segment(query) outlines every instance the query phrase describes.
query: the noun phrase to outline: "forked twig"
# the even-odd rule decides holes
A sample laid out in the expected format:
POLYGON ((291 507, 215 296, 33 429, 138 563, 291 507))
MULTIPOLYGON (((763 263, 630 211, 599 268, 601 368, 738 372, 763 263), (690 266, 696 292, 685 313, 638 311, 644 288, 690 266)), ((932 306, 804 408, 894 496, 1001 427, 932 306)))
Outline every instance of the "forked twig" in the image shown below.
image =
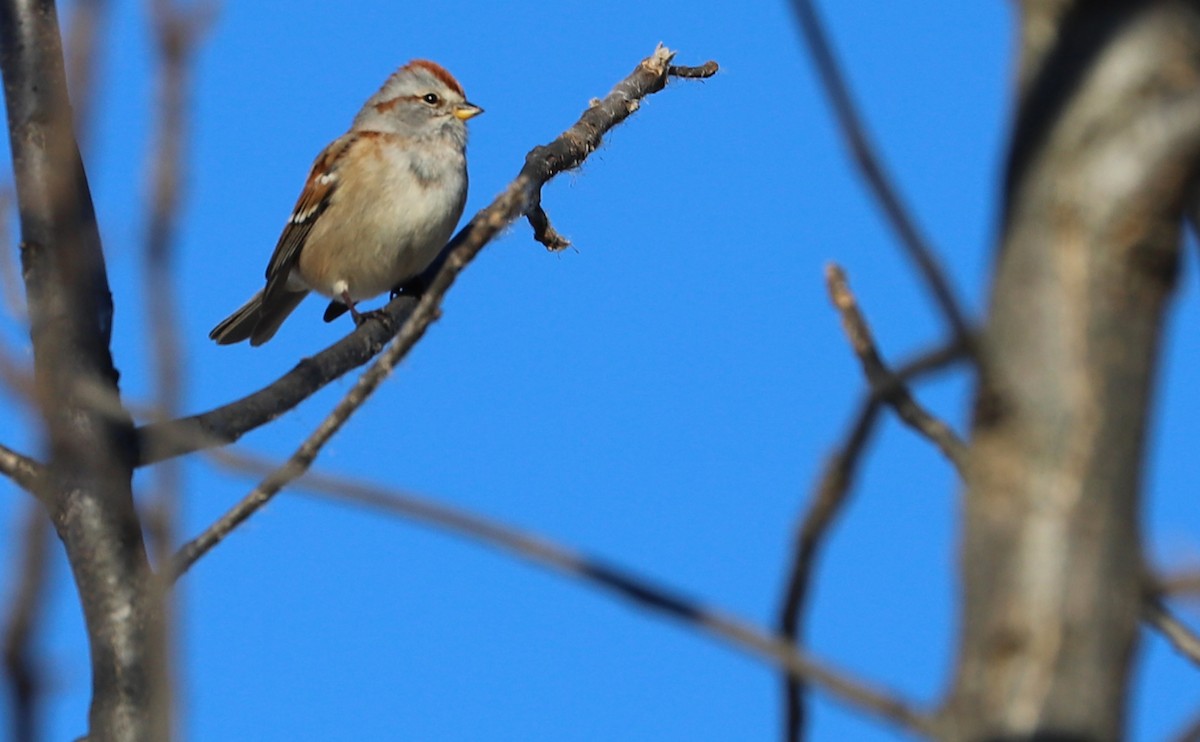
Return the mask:
POLYGON ((848 285, 844 271, 838 265, 830 263, 826 271, 827 288, 832 301, 842 317, 843 327, 872 389, 878 391, 908 426, 935 444, 956 468, 961 476, 965 471, 967 463, 967 447, 951 428, 924 409, 884 363, 875 345, 871 332, 848 285))

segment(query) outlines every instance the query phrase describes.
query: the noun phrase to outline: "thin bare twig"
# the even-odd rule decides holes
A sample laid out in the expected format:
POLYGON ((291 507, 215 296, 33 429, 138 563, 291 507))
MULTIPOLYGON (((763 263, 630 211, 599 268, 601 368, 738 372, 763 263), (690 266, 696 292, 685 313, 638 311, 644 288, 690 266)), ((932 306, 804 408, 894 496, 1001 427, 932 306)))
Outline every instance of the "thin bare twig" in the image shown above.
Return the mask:
MULTIPOLYGON (((848 498, 860 460, 873 432, 883 400, 880 390, 871 387, 861 402, 845 439, 827 459, 807 509, 798 524, 791 567, 777 625, 781 635, 796 645, 802 630, 802 622, 812 577, 819 551, 830 528, 840 514, 848 498)), ((798 742, 803 736, 805 716, 804 703, 805 684, 801 678, 789 676, 784 679, 784 737, 791 742, 798 742)), ((902 383, 927 373, 942 369, 964 357, 965 349, 954 343, 934 350, 902 365, 895 375, 895 381, 902 383)))
MULTIPOLYGON (((724 612, 699 605, 674 590, 657 585, 627 571, 582 554, 554 542, 432 500, 352 480, 309 471, 289 483, 291 488, 336 501, 365 507, 433 527, 498 550, 554 572, 589 583, 654 612, 670 616, 737 649, 761 657, 793 677, 806 679, 837 699, 914 733, 930 735, 934 724, 929 716, 889 693, 835 671, 797 650, 787 639, 771 635, 745 621, 724 612)), ((210 455, 222 466, 259 475, 278 471, 272 462, 222 449, 210 455)))
MULTIPOLYGON (((151 350, 153 393, 157 420, 171 419, 178 413, 182 396, 185 363, 183 347, 179 338, 175 280, 172 274, 174 242, 177 234, 188 132, 192 63, 199 39, 208 26, 209 9, 177 6, 174 0, 149 0, 149 13, 158 57, 154 135, 148 157, 149 178, 146 233, 144 239, 144 285, 151 350)), ((172 462, 156 468, 153 502, 147 518, 148 531, 155 536, 156 553, 163 560, 170 554, 180 484, 179 467, 172 462)))
POLYGON ((1160 595, 1167 596, 1195 596, 1200 595, 1200 571, 1189 571, 1157 578, 1155 582, 1155 588, 1160 595))
MULTIPOLYGON (((181 408, 185 380, 186 358, 180 337, 176 282, 172 272, 186 172, 193 66, 196 52, 216 13, 208 2, 181 4, 173 0, 147 0, 157 55, 154 135, 148 157, 149 181, 143 275, 152 371, 154 420, 164 421, 175 417, 181 408)), ((161 463, 153 472, 152 496, 144 520, 154 556, 159 564, 168 564, 174 549, 183 491, 181 462, 173 460, 161 463)), ((178 701, 173 670, 177 659, 172 640, 179 614, 171 593, 171 582, 156 574, 155 587, 162 592, 163 620, 158 624, 166 635, 159 644, 167 649, 163 654, 148 659, 161 690, 154 699, 162 705, 157 714, 170 719, 178 701)))
POLYGON ((67 37, 64 42, 65 64, 80 151, 87 151, 92 129, 92 123, 98 88, 97 79, 100 68, 99 40, 106 26, 109 13, 109 0, 76 0, 71 5, 71 15, 68 21, 67 37))
POLYGON ((876 347, 869 328, 848 285, 844 272, 838 265, 830 263, 826 270, 827 287, 832 301, 842 317, 843 327, 872 389, 881 390, 884 399, 907 425, 934 443, 956 468, 961 476, 966 469, 967 447, 951 428, 919 405, 905 386, 897 381, 896 377, 883 361, 876 347))
POLYGON ((952 286, 938 262, 933 249, 922 235, 887 173, 868 136, 862 118, 857 109, 812 0, 792 0, 791 4, 806 45, 811 54, 824 90, 833 108, 838 124, 855 161, 907 255, 915 264, 957 340, 964 347, 970 349, 973 342, 968 321, 952 286))
POLYGON ((36 492, 38 480, 42 473, 44 467, 36 461, 5 446, 0 443, 0 474, 7 476, 24 489, 31 492, 36 492))
POLYGON ((1177 617, 1171 613, 1159 595, 1148 595, 1143 598, 1142 611, 1142 618, 1145 623, 1154 628, 1170 643, 1175 650, 1200 669, 1200 636, 1177 617))
POLYGON ((37 630, 42 626, 41 616, 45 608, 49 581, 50 522, 43 507, 38 503, 29 500, 23 519, 21 546, 15 561, 16 589, 9 603, 9 610, 3 636, 3 655, 9 690, 12 740, 16 742, 33 742, 41 737, 38 732, 39 702, 44 682, 33 652, 37 630))
POLYGON ((600 145, 602 135, 637 111, 641 99, 666 87, 673 53, 660 44, 652 55, 640 63, 631 75, 617 85, 604 99, 595 101, 575 124, 547 146, 537 147, 528 154, 524 166, 514 181, 489 206, 477 214, 451 242, 427 272, 433 271, 433 278, 389 346, 287 462, 199 536, 183 546, 173 562, 172 574, 178 576, 287 484, 308 469, 322 447, 377 388, 440 315, 441 300, 465 266, 500 232, 540 203, 539 194, 542 186, 557 174, 577 166, 600 145))

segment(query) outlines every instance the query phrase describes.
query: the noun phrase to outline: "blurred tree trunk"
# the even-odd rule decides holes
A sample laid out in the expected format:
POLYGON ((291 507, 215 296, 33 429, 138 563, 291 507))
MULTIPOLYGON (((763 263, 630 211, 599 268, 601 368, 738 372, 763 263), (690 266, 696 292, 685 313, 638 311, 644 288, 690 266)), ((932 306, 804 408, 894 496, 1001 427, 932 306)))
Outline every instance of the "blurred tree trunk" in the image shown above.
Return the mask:
POLYGON ((947 740, 1115 740, 1124 736, 1128 688, 1142 596, 1139 496, 1148 412, 1166 305, 1177 274, 1184 202, 1190 192, 1200 140, 1200 13, 1196 2, 1074 2, 1025 0, 1020 6, 1019 100, 1009 153, 1002 229, 988 316, 980 342, 980 376, 967 478, 962 563, 961 634, 956 678, 943 718, 947 740))
POLYGON ((120 408, 116 373, 109 349, 113 310, 97 224, 74 133, 55 6, 51 0, 0 0, 0 57, 20 217, 22 263, 31 325, 37 400, 42 415, 48 465, 36 488, 63 542, 80 597, 89 638, 93 689, 88 732, 90 740, 156 740, 168 737, 168 724, 156 677, 163 663, 161 594, 151 574, 132 497, 131 476, 137 454, 132 423, 120 408))

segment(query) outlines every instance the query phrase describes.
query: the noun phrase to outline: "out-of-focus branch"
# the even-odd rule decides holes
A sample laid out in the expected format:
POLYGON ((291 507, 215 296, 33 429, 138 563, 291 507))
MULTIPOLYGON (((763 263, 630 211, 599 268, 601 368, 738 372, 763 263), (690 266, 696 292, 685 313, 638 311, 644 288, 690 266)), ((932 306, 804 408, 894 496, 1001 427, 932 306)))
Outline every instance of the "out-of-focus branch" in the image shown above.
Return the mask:
MULTIPOLYGON (((216 14, 206 2, 181 5, 174 0, 148 0, 148 7, 157 54, 154 135, 149 153, 149 182, 143 270, 145 311, 141 314, 147 319, 153 384, 153 420, 169 420, 177 415, 182 405, 186 362, 184 346, 180 338, 174 254, 186 173, 193 67, 197 47, 216 14)), ((153 470, 153 494, 145 516, 146 528, 157 564, 167 564, 175 547, 177 524, 183 493, 181 464, 167 460, 153 470)), ((177 615, 168 580, 156 580, 165 614, 160 624, 165 635, 158 643, 166 649, 161 656, 151 658, 151 669, 160 692, 154 698, 163 705, 155 714, 170 719, 175 698, 173 638, 177 615)))
MULTIPOLYGON (((149 153, 148 219, 144 243, 145 316, 148 320, 154 385, 153 398, 159 419, 172 419, 180 408, 185 362, 178 332, 178 314, 172 255, 178 224, 188 131, 192 62, 199 36, 207 25, 207 19, 191 8, 181 9, 171 0, 150 0, 149 7, 158 56, 156 88, 157 101, 153 143, 149 153)), ((155 511, 160 540, 169 545, 174 502, 178 493, 178 467, 167 465, 157 468, 155 511)))
POLYGON ((1155 579, 1155 588, 1161 595, 1180 596, 1195 596, 1200 595, 1200 571, 1187 571, 1176 574, 1166 575, 1155 579))
POLYGON ((88 634, 93 677, 88 733, 96 739, 163 740, 169 733, 169 721, 153 713, 156 689, 146 672, 147 658, 161 655, 154 628, 161 613, 149 588, 150 573, 131 490, 134 439, 131 421, 93 411, 75 392, 83 381, 107 387, 117 397, 117 376, 109 349, 113 311, 97 224, 76 141, 66 87, 63 56, 56 9, 51 0, 0 0, 0 60, 22 234, 22 264, 30 315, 38 400, 46 432, 49 472, 39 485, 66 551, 79 592, 88 634))
POLYGON ((1142 615, 1143 621, 1155 629, 1184 657, 1200 668, 1200 636, 1177 617, 1170 612, 1160 596, 1148 595, 1143 598, 1142 615))
POLYGON ((39 703, 45 683, 33 651, 34 640, 45 607, 49 577, 50 525, 43 506, 31 500, 27 504, 23 520, 21 544, 14 561, 15 591, 9 602, 3 637, 3 660, 9 688, 9 706, 11 713, 11 739, 15 742, 34 742, 39 739, 39 703))
POLYGON ((80 149, 86 152, 91 133, 94 105, 98 89, 97 78, 100 65, 99 42, 107 25, 110 7, 108 0, 74 0, 71 4, 71 13, 67 25, 67 37, 64 45, 66 73, 70 89, 70 96, 80 149))
POLYGON ((400 362, 440 314, 440 302, 461 271, 494 237, 538 204, 541 187, 556 174, 576 167, 601 144, 602 135, 637 111, 641 99, 666 87, 674 54, 660 45, 652 55, 640 63, 631 75, 617 85, 604 99, 594 101, 577 122, 550 144, 532 149, 515 181, 457 235, 430 268, 433 277, 389 347, 361 377, 330 414, 293 455, 285 465, 264 480, 246 498, 195 539, 183 546, 175 562, 176 574, 181 573, 266 502, 284 486, 308 468, 320 450, 400 362))
MULTIPOLYGON (((844 440, 826 460, 808 507, 797 526, 791 565, 778 620, 778 629, 782 637, 796 644, 802 632, 802 623, 813 572, 819 551, 831 527, 843 509, 854 481, 859 463, 874 430, 883 401, 882 390, 871 388, 866 394, 844 440)), ((967 350, 954 343, 920 356, 897 369, 894 378, 897 383, 903 383, 924 374, 942 369, 962 359, 967 350)), ((804 695, 806 688, 802 678, 787 675, 784 680, 784 738, 792 742, 802 739, 805 721, 804 695)))
MULTIPOLYGON (((597 587, 645 609, 681 621, 685 626, 709 635, 739 651, 758 656, 782 670, 787 676, 811 682, 835 699, 915 734, 930 735, 934 730, 929 716, 896 696, 834 670, 804 654, 784 638, 774 636, 733 615, 700 605, 671 589, 653 583, 627 571, 582 554, 550 540, 429 499, 352 480, 310 472, 299 475, 289 486, 297 490, 338 502, 364 507, 446 531, 535 565, 597 587)), ((226 450, 211 453, 219 465, 235 470, 268 477, 278 471, 273 462, 226 450)))
POLYGON ((918 403, 882 360, 866 322, 849 287, 843 270, 835 264, 829 264, 826 272, 828 291, 842 318, 843 327, 860 362, 869 383, 896 412, 903 422, 936 445, 961 474, 965 471, 967 447, 948 425, 933 416, 918 403))
POLYGON ((8 477, 25 490, 36 494, 39 490, 39 480, 44 470, 36 461, 5 446, 0 443, 0 473, 8 477))
POLYGON ((933 249, 922 235, 887 173, 868 136, 861 116, 856 107, 812 0, 792 0, 791 4, 806 45, 811 54, 823 88, 833 108, 838 124, 856 163, 909 259, 913 261, 958 342, 970 350, 973 342, 968 321, 952 286, 938 262, 933 249))

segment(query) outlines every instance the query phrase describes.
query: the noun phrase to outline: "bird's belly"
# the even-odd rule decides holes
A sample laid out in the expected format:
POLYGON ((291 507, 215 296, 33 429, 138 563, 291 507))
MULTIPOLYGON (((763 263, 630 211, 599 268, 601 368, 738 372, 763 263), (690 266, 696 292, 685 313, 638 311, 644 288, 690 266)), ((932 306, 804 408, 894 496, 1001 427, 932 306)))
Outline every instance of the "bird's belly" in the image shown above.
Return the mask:
POLYGON ((311 289, 328 297, 340 299, 342 290, 347 290, 354 301, 368 299, 397 287, 422 272, 447 242, 461 214, 464 188, 447 189, 439 187, 426 188, 409 180, 397 187, 377 190, 369 198, 381 199, 393 208, 379 208, 379 204, 361 198, 344 185, 338 194, 340 203, 329 207, 342 206, 342 218, 337 220, 318 219, 303 247, 298 262, 299 277, 311 289), (355 202, 370 208, 352 208, 355 202))

